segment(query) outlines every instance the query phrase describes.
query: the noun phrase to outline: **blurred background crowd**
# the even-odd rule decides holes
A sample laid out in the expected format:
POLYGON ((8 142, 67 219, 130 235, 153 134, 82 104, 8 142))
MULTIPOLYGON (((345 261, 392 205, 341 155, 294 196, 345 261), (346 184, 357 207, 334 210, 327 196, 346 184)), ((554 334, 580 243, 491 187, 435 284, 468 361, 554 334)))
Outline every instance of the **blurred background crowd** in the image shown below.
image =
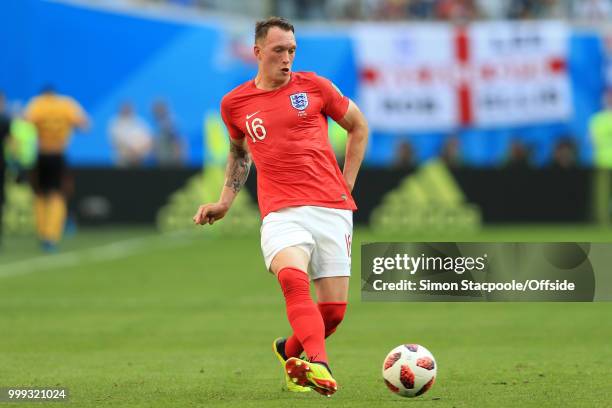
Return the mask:
POLYGON ((289 1, 273 0, 254 2, 229 2, 221 0, 131 0, 132 3, 140 5, 155 4, 168 4, 191 8, 205 12, 212 10, 253 15, 281 15, 301 20, 346 21, 464 21, 486 19, 529 19, 560 18, 594 22, 604 22, 612 17, 612 5, 609 0, 293 0, 289 1))
MULTIPOLYGON (((612 0, 286 0, 238 1, 216 0, 27 0, 0 3, 0 14, 10 16, 0 28, 0 37, 21 39, 0 44, 0 92, 8 192, 4 213, 17 212, 10 199, 22 193, 10 186, 29 180, 28 170, 35 168, 40 128, 26 113, 32 100, 49 86, 78 103, 90 121, 86 132, 75 128, 76 137, 67 139, 63 154, 74 171, 73 213, 85 221, 153 222, 172 193, 182 189, 186 180, 203 169, 205 177, 212 177, 212 166, 222 170, 227 150, 227 135, 218 111, 223 94, 254 76, 257 66, 252 54, 254 21, 270 15, 284 15, 295 23, 298 48, 294 71, 314 71, 332 80, 344 94, 357 102, 369 120, 371 135, 364 163, 364 181, 357 190, 361 221, 368 221, 384 195, 398 186, 399 181, 437 160, 451 172, 459 186, 444 185, 453 202, 473 202, 481 209, 483 222, 550 220, 562 222, 608 220, 609 182, 592 170, 612 167, 612 0), (125 198, 136 186, 144 191, 138 198, 147 203, 127 208, 125 198), (510 195, 481 194, 484 185, 510 195), (549 209, 561 201, 559 213, 554 214, 549 209), (577 204, 570 207, 568 193, 577 204), (515 188, 498 184, 516 183, 515 188)), ((330 141, 341 163, 344 155, 345 131, 330 121, 330 141)), ((419 197, 414 183, 407 183, 405 197, 419 197)), ((432 194, 423 192, 420 204, 425 208, 432 194)), ((215 193, 207 190, 210 181, 197 188, 214 198, 215 193)), ((197 195, 185 200, 185 209, 201 198, 197 195)), ((435 168, 433 173, 442 180, 450 180, 435 168)), ((174 218, 189 219, 188 210, 174 218)))

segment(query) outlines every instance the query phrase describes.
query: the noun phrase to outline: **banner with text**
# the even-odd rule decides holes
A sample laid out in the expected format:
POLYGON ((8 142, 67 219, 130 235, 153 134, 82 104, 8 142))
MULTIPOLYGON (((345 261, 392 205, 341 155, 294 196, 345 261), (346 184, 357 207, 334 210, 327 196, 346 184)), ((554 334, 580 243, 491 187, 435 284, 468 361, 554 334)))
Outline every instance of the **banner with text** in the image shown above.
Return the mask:
POLYGON ((466 126, 481 127, 508 126, 568 120, 572 113, 572 96, 567 66, 569 30, 563 22, 539 21, 535 22, 484 22, 462 27, 441 24, 403 25, 386 25, 366 24, 358 25, 353 33, 357 63, 360 75, 359 100, 373 129, 392 131, 437 131, 466 126))

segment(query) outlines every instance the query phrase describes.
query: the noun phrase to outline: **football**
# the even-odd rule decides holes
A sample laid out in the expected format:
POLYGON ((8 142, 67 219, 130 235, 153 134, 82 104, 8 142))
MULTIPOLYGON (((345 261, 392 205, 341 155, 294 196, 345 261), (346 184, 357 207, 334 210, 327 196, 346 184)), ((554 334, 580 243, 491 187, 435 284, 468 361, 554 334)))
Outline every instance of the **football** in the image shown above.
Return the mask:
POLYGON ((405 344, 396 347, 388 353, 383 363, 382 374, 385 384, 390 390, 398 395, 406 397, 414 397, 422 395, 431 388, 435 380, 437 369, 437 364, 432 354, 423 346, 416 344, 405 344))

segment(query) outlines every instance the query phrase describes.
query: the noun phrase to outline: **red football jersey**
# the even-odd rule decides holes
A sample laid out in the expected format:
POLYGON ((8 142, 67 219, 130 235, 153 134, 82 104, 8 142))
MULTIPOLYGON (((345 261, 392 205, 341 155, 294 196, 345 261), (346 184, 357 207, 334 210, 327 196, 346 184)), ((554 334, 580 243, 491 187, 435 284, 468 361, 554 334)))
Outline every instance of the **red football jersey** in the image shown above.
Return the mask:
POLYGON ((257 89, 253 80, 246 82, 225 95, 221 103, 221 113, 230 135, 234 139, 247 138, 249 149, 257 170, 258 201, 262 218, 271 212, 287 207, 308 205, 342 209, 356 210, 356 206, 339 168, 329 140, 327 116, 337 121, 343 118, 348 109, 349 100, 340 93, 330 81, 313 73, 293 72, 289 82, 280 88, 270 91, 257 89))

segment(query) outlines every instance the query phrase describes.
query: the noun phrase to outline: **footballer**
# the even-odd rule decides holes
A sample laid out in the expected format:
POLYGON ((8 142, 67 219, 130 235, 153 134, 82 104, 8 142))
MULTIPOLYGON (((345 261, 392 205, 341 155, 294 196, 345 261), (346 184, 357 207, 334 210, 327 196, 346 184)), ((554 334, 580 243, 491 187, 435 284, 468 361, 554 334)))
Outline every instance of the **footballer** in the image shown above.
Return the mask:
POLYGON ((367 122, 355 103, 348 99, 327 79, 311 72, 292 72, 292 66, 297 48, 293 25, 284 18, 272 17, 256 23, 254 52, 258 65, 257 77, 239 86, 224 96, 221 103, 221 113, 231 140, 226 171, 226 181, 218 202, 200 205, 193 219, 198 225, 212 224, 225 216, 246 180, 253 161, 257 169, 258 203, 262 218, 261 245, 266 267, 277 279, 285 299, 287 317, 293 332, 289 337, 274 339, 273 350, 285 370, 288 390, 298 392, 314 390, 327 397, 337 391, 338 385, 333 377, 326 351, 325 339, 336 331, 346 312, 351 265, 352 213, 357 208, 351 194, 364 156, 368 137, 367 122), (328 116, 340 124, 348 132, 344 168, 340 170, 328 138, 328 116), (314 286, 317 302, 310 296, 310 280, 314 286))

